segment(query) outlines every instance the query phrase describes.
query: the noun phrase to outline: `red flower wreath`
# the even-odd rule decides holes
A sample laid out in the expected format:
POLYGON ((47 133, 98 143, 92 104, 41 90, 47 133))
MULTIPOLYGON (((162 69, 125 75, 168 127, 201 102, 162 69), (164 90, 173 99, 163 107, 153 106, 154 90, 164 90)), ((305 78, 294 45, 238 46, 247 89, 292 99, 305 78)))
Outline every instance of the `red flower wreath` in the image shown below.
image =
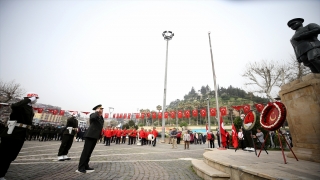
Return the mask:
POLYGON ((286 108, 284 104, 280 102, 269 102, 264 108, 261 113, 260 118, 260 123, 263 128, 267 130, 272 131, 279 129, 283 124, 286 118, 286 108))

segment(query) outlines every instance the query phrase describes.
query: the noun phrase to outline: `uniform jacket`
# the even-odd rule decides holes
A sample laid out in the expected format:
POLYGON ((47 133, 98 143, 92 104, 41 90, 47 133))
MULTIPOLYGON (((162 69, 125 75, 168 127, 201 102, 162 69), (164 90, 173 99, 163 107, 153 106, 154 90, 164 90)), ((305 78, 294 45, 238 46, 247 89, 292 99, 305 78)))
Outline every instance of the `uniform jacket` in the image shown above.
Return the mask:
MULTIPOLYGON (((68 117, 66 127, 78 128, 78 120, 74 117, 73 116, 69 118, 68 117)), ((65 129, 63 133, 63 135, 73 135, 73 137, 76 133, 76 131, 74 130, 72 130, 71 134, 70 134, 68 129, 65 129)))
POLYGON ((85 134, 84 137, 99 139, 100 137, 101 132, 103 128, 104 120, 99 114, 100 113, 97 112, 90 114, 90 125, 85 134))
MULTIPOLYGON (((16 120, 18 124, 19 123, 22 123, 28 125, 32 125, 33 115, 34 117, 33 107, 27 104, 31 102, 29 98, 24 98, 24 99, 18 102, 11 105, 12 112, 11 112, 10 116, 10 120, 16 120)), ((7 128, 1 133, 0 137, 8 137, 16 139, 25 139, 27 130, 26 128, 19 127, 15 127, 12 133, 13 134, 8 135, 7 132, 8 128, 7 128)))

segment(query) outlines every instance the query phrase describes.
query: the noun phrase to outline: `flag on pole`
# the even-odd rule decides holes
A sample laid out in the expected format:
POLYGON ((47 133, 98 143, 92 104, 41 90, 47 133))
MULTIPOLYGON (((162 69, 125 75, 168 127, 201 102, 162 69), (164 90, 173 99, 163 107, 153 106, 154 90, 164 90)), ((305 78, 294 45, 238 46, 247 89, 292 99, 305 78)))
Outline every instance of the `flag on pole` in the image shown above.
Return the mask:
POLYGON ((158 119, 162 119, 162 112, 158 112, 158 119))
POLYGON ((220 107, 220 115, 223 116, 227 115, 227 107, 220 107))
POLYGON ((168 118, 168 112, 164 112, 164 118, 168 118))
POLYGON ((173 111, 171 112, 170 113, 171 118, 175 118, 175 112, 173 111))
POLYGON ((237 131, 234 125, 234 122, 232 125, 232 140, 233 146, 234 148, 238 148, 238 142, 237 131))
POLYGON ((128 113, 128 119, 131 119, 131 113, 128 113))
POLYGON ((179 109, 178 113, 178 117, 180 120, 183 116, 182 110, 181 112, 179 109))
POLYGON ((210 116, 216 116, 216 108, 210 108, 210 116))
POLYGON ((226 134, 224 127, 223 120, 222 116, 220 116, 220 129, 221 139, 221 143, 223 147, 227 147, 227 143, 226 134))
POLYGON ((201 109, 200 111, 201 117, 206 117, 206 110, 205 109, 201 109))
POLYGON ((191 111, 193 112, 192 113, 193 117, 197 117, 197 110, 195 109, 191 111))

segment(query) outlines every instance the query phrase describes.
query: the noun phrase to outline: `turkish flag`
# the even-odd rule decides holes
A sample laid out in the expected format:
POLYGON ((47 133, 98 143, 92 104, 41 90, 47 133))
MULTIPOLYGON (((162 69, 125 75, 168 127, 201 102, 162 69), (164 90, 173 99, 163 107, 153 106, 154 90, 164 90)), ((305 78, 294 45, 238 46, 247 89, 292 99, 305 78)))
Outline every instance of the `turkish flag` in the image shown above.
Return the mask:
POLYGON ((206 117, 206 113, 205 109, 201 109, 200 111, 201 117, 206 117))
POLYGON ((197 117, 197 110, 195 109, 193 110, 192 111, 192 115, 193 117, 197 117))
POLYGON ((240 106, 232 106, 232 108, 238 111, 239 111, 244 107, 242 106, 238 105, 240 106))
POLYGON ((91 112, 81 112, 85 114, 86 114, 86 115, 90 113, 91 112))
POLYGON ((116 118, 119 118, 119 113, 117 113, 116 118))
POLYGON ((164 117, 167 118, 168 118, 168 114, 170 114, 168 112, 164 112, 164 117))
POLYGON ((52 111, 53 115, 56 115, 58 112, 59 111, 55 109, 53 110, 52 111))
POLYGON ((145 118, 145 114, 143 113, 141 113, 141 119, 144 119, 145 118))
POLYGON ((156 119, 156 112, 152 112, 152 119, 156 119))
POLYGON ((227 107, 220 107, 220 112, 221 116, 223 116, 227 115, 227 107))
POLYGON ((264 108, 264 105, 260 103, 256 104, 255 103, 255 107, 260 114, 264 108))
POLYGON ((237 131, 233 123, 232 126, 232 140, 233 146, 234 148, 238 148, 238 142, 237 131))
POLYGON ((136 113, 135 116, 136 114, 136 118, 137 120, 140 116, 140 113, 136 113))
POLYGON ((38 113, 42 113, 43 112, 43 108, 38 108, 38 113))
POLYGON ((124 113, 123 119, 124 117, 124 120, 127 116, 127 113, 124 113))
POLYGON ((162 119, 162 112, 158 112, 158 119, 162 119))
POLYGON ((123 118, 123 114, 121 112, 120 117, 121 118, 123 118))
POLYGON ((175 118, 175 112, 173 111, 171 112, 170 113, 171 118, 175 118))
POLYGON ((131 119, 131 113, 128 113, 128 119, 131 119))
POLYGON ((227 146, 226 139, 226 133, 224 127, 223 119, 221 115, 220 118, 220 128, 221 138, 221 142, 224 148, 225 147, 227 146))
POLYGON ((210 108, 210 116, 216 116, 216 108, 210 108))
POLYGON ((105 113, 105 114, 104 118, 108 118, 109 117, 109 113, 105 113))
POLYGON ((185 110, 185 116, 186 118, 190 118, 190 111, 189 110, 185 110))
POLYGON ((64 110, 60 110, 59 115, 63 116, 65 112, 64 110))
POLYGON ((113 114, 113 118, 117 117, 116 116, 116 114, 113 114))
POLYGON ((183 116, 182 110, 181 112, 179 109, 178 113, 178 117, 180 120, 183 116))
POLYGON ((246 113, 250 112, 251 108, 250 109, 250 105, 243 105, 243 109, 245 114, 248 114, 246 113))
POLYGON ((150 113, 148 113, 146 114, 147 118, 150 118, 150 113))

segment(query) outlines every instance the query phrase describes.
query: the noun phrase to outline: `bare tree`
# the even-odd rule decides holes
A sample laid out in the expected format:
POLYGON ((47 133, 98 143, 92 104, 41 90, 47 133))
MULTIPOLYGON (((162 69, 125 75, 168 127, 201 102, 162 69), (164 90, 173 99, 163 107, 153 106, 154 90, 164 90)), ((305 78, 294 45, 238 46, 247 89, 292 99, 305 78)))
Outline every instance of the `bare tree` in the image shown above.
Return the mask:
POLYGON ((244 72, 242 76, 249 79, 250 80, 247 84, 246 82, 245 85, 254 85, 259 87, 259 89, 252 92, 263 93, 265 93, 268 98, 272 101, 274 101, 274 99, 271 94, 272 88, 277 86, 278 87, 279 87, 286 82, 285 81, 287 78, 287 72, 289 67, 287 66, 282 65, 278 62, 274 61, 269 61, 263 60, 259 62, 248 63, 246 66, 247 68, 244 72))
POLYGON ((287 77, 288 82, 290 82, 300 78, 303 76, 307 75, 307 74, 311 73, 311 70, 307 67, 297 61, 295 56, 293 55, 291 55, 291 59, 289 60, 288 64, 290 67, 288 72, 286 73, 288 74, 287 77))
POLYGON ((22 86, 18 83, 14 83, 16 82, 13 80, 9 82, 3 82, 1 79, 0 82, 0 102, 2 102, 6 103, 13 99, 21 97, 25 92, 25 90, 20 87, 22 86))

